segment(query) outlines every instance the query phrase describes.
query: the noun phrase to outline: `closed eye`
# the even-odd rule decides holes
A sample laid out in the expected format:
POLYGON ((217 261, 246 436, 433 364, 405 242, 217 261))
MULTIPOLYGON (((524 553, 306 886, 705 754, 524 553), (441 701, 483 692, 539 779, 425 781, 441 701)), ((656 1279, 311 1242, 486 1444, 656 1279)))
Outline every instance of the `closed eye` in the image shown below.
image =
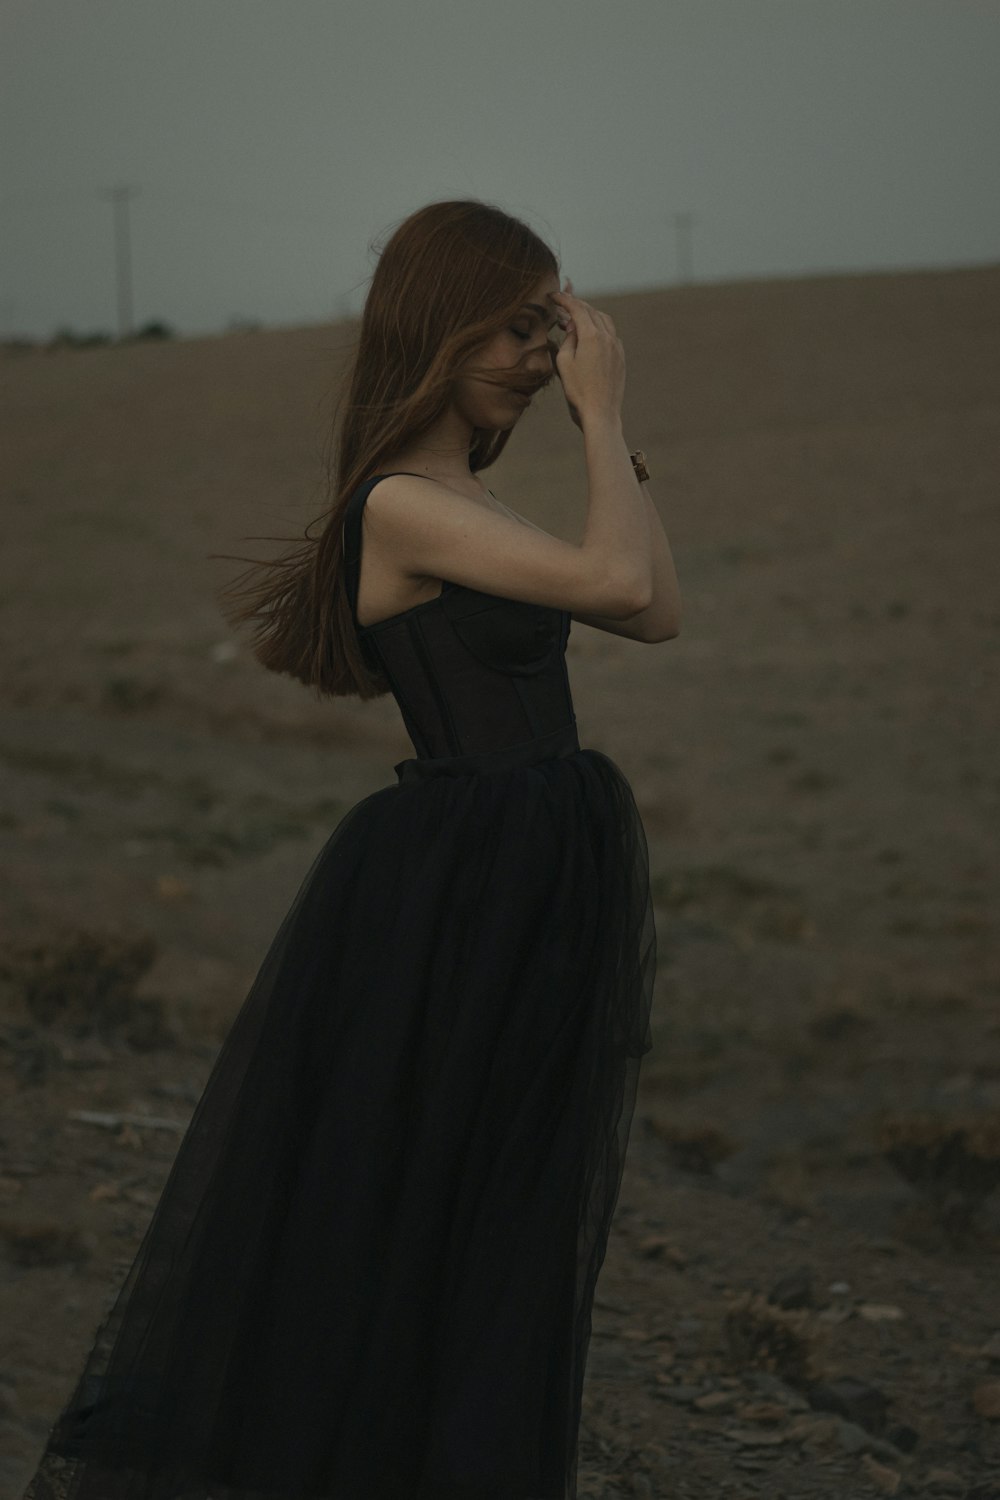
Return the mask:
POLYGON ((523 341, 529 340, 531 336, 530 332, 525 332, 515 328, 511 328, 511 332, 518 338, 523 341))

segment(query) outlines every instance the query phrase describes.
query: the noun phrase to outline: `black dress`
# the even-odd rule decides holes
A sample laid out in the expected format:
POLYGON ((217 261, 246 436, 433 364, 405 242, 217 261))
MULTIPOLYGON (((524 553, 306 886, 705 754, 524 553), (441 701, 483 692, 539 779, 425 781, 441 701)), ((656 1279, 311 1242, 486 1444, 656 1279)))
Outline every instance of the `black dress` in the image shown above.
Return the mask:
MULTIPOLYGON (((575 1500, 581 1399, 595 1288, 619 1191, 641 1059, 651 1046, 650 1011, 656 952, 646 842, 629 783, 607 755, 579 745, 565 661, 570 615, 446 582, 441 595, 360 631, 362 647, 386 672, 416 753, 396 766, 397 782, 366 797, 346 813, 313 863, 220 1050, 132 1267, 101 1327, 73 1396, 51 1433, 24 1500, 382 1500, 575 1500)), ((355 609, 363 506, 379 474, 353 494, 345 522, 348 594, 355 609)))

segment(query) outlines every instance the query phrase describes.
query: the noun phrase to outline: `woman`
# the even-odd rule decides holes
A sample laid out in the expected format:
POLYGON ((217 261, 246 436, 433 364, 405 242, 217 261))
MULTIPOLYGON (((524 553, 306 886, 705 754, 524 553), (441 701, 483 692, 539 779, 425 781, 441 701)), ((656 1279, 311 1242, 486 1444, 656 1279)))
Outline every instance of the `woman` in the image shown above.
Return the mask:
POLYGON ((593 1295, 618 1194, 641 1057, 648 1049, 655 946, 645 838, 628 782, 608 757, 579 745, 564 658, 571 619, 650 643, 678 633, 679 599, 668 543, 621 434, 625 355, 610 318, 560 286, 555 256, 526 225, 488 204, 436 202, 402 222, 382 252, 365 306, 340 434, 334 495, 323 532, 272 563, 257 563, 225 592, 230 619, 252 622, 257 658, 330 696, 394 694, 416 752, 395 767, 398 778, 349 810, 313 864, 219 1053, 142 1244, 26 1494, 119 1500, 573 1500, 578 1432, 593 1295), (530 399, 556 373, 583 439, 589 480, 586 526, 579 546, 555 538, 503 507, 477 476, 498 457, 530 399))

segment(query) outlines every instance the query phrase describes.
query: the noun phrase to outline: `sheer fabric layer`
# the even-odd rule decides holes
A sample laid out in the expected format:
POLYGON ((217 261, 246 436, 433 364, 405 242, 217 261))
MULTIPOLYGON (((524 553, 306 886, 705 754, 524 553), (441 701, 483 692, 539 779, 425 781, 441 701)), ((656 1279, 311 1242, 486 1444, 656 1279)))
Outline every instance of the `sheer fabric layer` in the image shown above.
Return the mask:
POLYGON ((649 1048, 655 942, 645 837, 627 779, 602 752, 565 746, 560 754, 486 772, 442 762, 440 774, 406 775, 357 804, 334 830, 307 874, 219 1053, 142 1244, 23 1500, 493 1500, 575 1500, 578 1431, 593 1297, 619 1190, 641 1058, 649 1048))

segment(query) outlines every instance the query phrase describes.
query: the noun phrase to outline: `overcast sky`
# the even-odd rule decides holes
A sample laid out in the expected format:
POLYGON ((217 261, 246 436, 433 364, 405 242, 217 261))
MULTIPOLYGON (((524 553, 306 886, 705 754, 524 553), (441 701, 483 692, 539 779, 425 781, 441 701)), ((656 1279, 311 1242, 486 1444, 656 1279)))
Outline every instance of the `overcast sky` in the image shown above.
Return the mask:
POLYGON ((323 321, 360 307, 374 261, 370 243, 420 204, 446 197, 483 197, 527 219, 553 245, 581 294, 704 280, 1000 262, 1000 0, 488 0, 0 0, 0 211, 3 223, 0 332, 46 336, 65 323, 80 331, 117 328, 114 209, 105 192, 120 185, 140 190, 129 201, 134 323, 164 318, 180 333, 218 332, 239 318, 284 325, 323 321))

